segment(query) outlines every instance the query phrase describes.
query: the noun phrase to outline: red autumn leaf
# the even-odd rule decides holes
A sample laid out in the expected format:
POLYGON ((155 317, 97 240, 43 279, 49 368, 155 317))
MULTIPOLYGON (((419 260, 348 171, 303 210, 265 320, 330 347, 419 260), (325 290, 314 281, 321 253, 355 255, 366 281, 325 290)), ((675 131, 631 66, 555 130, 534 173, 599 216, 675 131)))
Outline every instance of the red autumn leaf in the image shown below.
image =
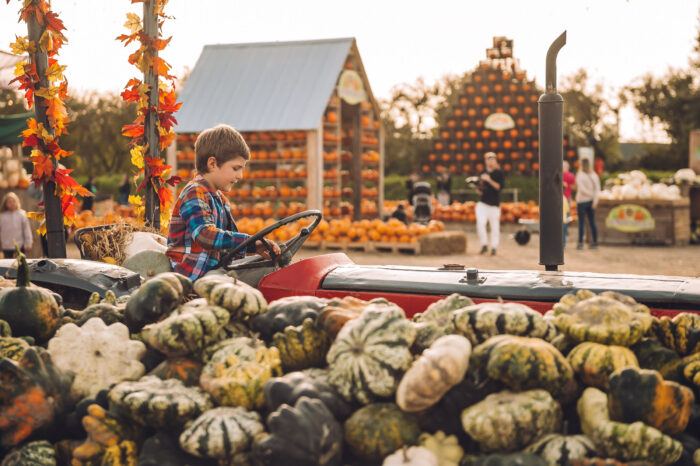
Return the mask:
POLYGON ((141 138, 144 134, 144 126, 137 124, 130 125, 125 125, 122 129, 122 134, 127 137, 136 138, 141 138))
POLYGON ((50 158, 45 155, 35 155, 30 157, 34 165, 34 170, 32 175, 32 179, 38 180, 42 180, 46 177, 50 177, 54 170, 53 162, 50 158))
POLYGON ((172 37, 170 37, 166 39, 156 39, 153 43, 152 45, 154 49, 160 51, 164 49, 169 43, 171 41, 172 37))
POLYGON ((142 82, 142 81, 136 78, 131 78, 127 83, 124 89, 140 85, 142 82))
POLYGON ((51 29, 56 32, 60 33, 62 31, 66 29, 63 23, 53 11, 48 11, 46 14, 47 28, 51 29))
POLYGON ((128 89, 124 91, 120 94, 124 102, 128 103, 133 102, 138 102, 140 99, 140 95, 136 86, 135 86, 130 89, 128 89))
POLYGON ((172 176, 166 180, 166 183, 172 186, 175 186, 183 182, 182 178, 178 176, 172 176))
POLYGON ((69 174, 74 170, 70 169, 56 169, 54 173, 56 184, 69 193, 73 193, 84 197, 93 196, 93 193, 88 190, 74 180, 69 174))
POLYGON ((166 186, 161 186, 158 190, 158 195, 160 199, 161 205, 167 205, 171 203, 172 201, 172 193, 170 189, 166 186))

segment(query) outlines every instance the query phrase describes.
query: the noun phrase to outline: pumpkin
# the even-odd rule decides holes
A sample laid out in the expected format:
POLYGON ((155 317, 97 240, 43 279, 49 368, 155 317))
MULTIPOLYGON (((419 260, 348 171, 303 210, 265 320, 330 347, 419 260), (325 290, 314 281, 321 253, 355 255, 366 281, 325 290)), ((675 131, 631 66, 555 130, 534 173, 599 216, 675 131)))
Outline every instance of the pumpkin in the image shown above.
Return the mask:
POLYGON ((426 448, 418 446, 408 447, 405 444, 402 448, 387 456, 382 463, 382 466, 440 466, 437 456, 430 450, 426 448))
POLYGON ((287 326, 296 326, 301 325, 308 317, 315 321, 319 313, 327 303, 327 299, 310 296, 290 296, 273 301, 269 304, 266 312, 254 317, 251 324, 253 330, 260 333, 260 337, 266 341, 270 341, 273 335, 278 332, 282 332, 287 326))
POLYGON ((634 312, 629 306, 615 299, 602 296, 595 296, 581 301, 566 309, 560 308, 555 320, 557 328, 569 339, 578 343, 589 341, 604 344, 623 346, 631 346, 639 340, 651 324, 652 317, 644 313, 634 312))
POLYGON ((354 455, 363 460, 369 462, 378 461, 405 445, 411 445, 415 444, 420 433, 418 425, 414 417, 404 412, 394 403, 374 403, 365 406, 354 412, 344 423, 345 441, 354 455))
POLYGON ((547 463, 541 457, 528 453, 514 453, 510 454, 494 454, 473 458, 465 458, 460 464, 460 466, 547 466, 547 463))
POLYGON ((433 453, 437 458, 439 466, 458 466, 460 461, 464 454, 464 451, 458 442, 458 439, 453 435, 446 436, 441 430, 434 433, 436 434, 421 433, 418 439, 419 444, 433 453))
POLYGON ((139 360, 145 353, 145 345, 138 341, 130 340, 128 329, 124 324, 118 323, 107 326, 100 318, 92 318, 80 328, 74 324, 65 324, 48 343, 48 351, 57 368, 76 373, 71 388, 71 394, 77 399, 95 395, 98 391, 124 379, 137 378, 144 374, 145 368, 139 360))
POLYGON ((656 466, 651 463, 645 461, 641 461, 621 462, 611 458, 588 458, 584 459, 574 459, 570 461, 570 466, 656 466))
POLYGON ((341 298, 332 298, 319 313, 317 319, 317 325, 328 333, 329 337, 334 340, 339 332, 346 323, 351 320, 356 319, 369 304, 369 302, 361 300, 352 296, 348 296, 341 298))
POLYGON ((641 421, 666 433, 673 435, 683 431, 688 423, 694 402, 694 395, 690 389, 672 381, 664 381, 657 371, 627 367, 612 374, 609 379, 608 402, 610 417, 614 421, 629 423, 636 421, 641 421))
POLYGON ((38 431, 48 431, 56 424, 60 423, 65 415, 72 407, 72 401, 70 397, 70 390, 72 375, 59 369, 53 363, 48 353, 41 348, 29 347, 24 353, 18 362, 6 358, 0 359, 0 446, 7 448, 17 446, 28 437, 38 431))
POLYGON ((170 357, 198 354, 209 344, 218 339, 219 333, 230 318, 228 311, 222 307, 208 304, 204 299, 196 299, 181 306, 166 318, 156 323, 147 325, 142 329, 141 334, 144 341, 151 347, 170 357))
POLYGON ((401 409, 408 412, 414 412, 424 410, 435 404, 449 390, 463 379, 468 369, 471 350, 471 344, 466 338, 459 335, 446 335, 437 339, 412 365, 404 375, 399 384, 396 393, 396 402, 401 409))
MULTIPOLYGON (((554 304, 553 311, 555 315, 562 313, 568 313, 571 307, 582 301, 598 296, 614 300, 619 302, 628 307, 632 312, 650 315, 650 311, 648 307, 638 302, 633 298, 627 295, 614 291, 605 291, 597 295, 593 291, 582 289, 574 293, 568 293, 561 297, 558 303, 554 304)), ((651 326, 652 318, 645 321, 651 326)), ((646 330, 650 329, 647 326, 646 330)))
POLYGON ((125 440, 116 445, 111 446, 106 448, 105 452, 100 464, 106 466, 138 466, 138 457, 137 446, 134 441, 125 440))
POLYGON ((345 324, 328 351, 327 358, 329 369, 328 382, 348 401, 354 399, 365 405, 377 398, 388 397, 394 394, 401 374, 410 366, 412 359, 409 349, 415 338, 415 329, 405 317, 402 309, 395 305, 385 305, 369 304, 361 315, 345 324))
POLYGON ((322 401, 301 396, 293 406, 283 405, 276 411, 270 414, 267 419, 268 434, 261 434, 255 440, 253 447, 253 455, 264 465, 287 465, 292 464, 296 466, 331 465, 338 465, 342 464, 343 444, 343 431, 341 426, 322 401))
POLYGON ((674 350, 664 347, 657 339, 651 338, 643 338, 629 348, 634 352, 638 362, 638 367, 645 369, 652 369, 658 371, 664 379, 677 381, 681 381, 681 375, 678 370, 681 360, 680 356, 674 350))
POLYGON ((413 320, 416 325, 417 333, 414 345, 417 352, 421 352, 432 344, 437 339, 442 336, 454 333, 454 324, 452 320, 452 314, 455 310, 470 306, 474 304, 470 298, 461 295, 457 293, 453 293, 447 297, 431 304, 428 307, 424 312, 414 315, 413 320))
POLYGON ((266 381, 263 387, 265 406, 269 412, 275 411, 283 404, 293 406, 300 397, 305 396, 309 398, 321 400, 339 421, 346 419, 352 411, 352 407, 341 398, 327 382, 326 377, 313 377, 304 372, 291 372, 281 377, 275 377, 266 381))
POLYGON ((233 406, 240 406, 250 409, 260 408, 264 405, 263 385, 270 378, 281 375, 281 362, 277 348, 267 348, 262 344, 254 349, 246 346, 245 338, 239 338, 241 344, 225 346, 216 352, 203 368, 200 378, 200 386, 209 393, 218 405, 233 406))
POLYGON ((145 376, 137 381, 119 383, 110 390, 108 396, 110 404, 110 409, 114 408, 116 412, 142 425, 165 429, 170 428, 176 428, 197 417, 213 406, 209 395, 199 388, 187 387, 181 382, 175 379, 163 380, 153 376, 145 376))
POLYGON ((0 466, 24 466, 28 465, 35 466, 56 466, 56 452, 53 446, 47 440, 39 440, 31 442, 11 451, 8 455, 6 455, 0 464, 0 466))
POLYGON ((574 371, 585 384, 603 389, 607 389, 609 376, 617 370, 627 366, 633 366, 638 367, 638 362, 633 352, 629 348, 618 346, 610 346, 592 342, 584 342, 577 345, 566 357, 574 371))
POLYGON ((527 306, 519 303, 505 303, 501 301, 497 302, 488 302, 466 307, 453 312, 453 322, 457 332, 468 338, 473 345, 477 345, 494 336, 505 334, 538 338, 550 340, 556 335, 556 330, 552 324, 543 318, 541 314, 527 306))
POLYGON ((582 432, 590 438, 593 434, 596 428, 602 423, 611 421, 608 408, 608 399, 606 394, 597 388, 591 387, 587 387, 583 392, 577 403, 577 411, 580 421, 580 425, 582 432))
POLYGON ((660 431, 641 422, 636 422, 628 424, 612 421, 607 421, 598 425, 590 437, 599 453, 603 455, 625 461, 646 460, 653 464, 665 465, 673 463, 681 457, 684 448, 681 443, 669 436, 665 435, 660 431))
POLYGON ((596 451, 593 442, 586 435, 573 435, 569 436, 557 434, 548 434, 538 440, 534 443, 525 448, 524 452, 532 453, 541 457, 551 466, 556 466, 564 464, 573 459, 580 459, 595 456, 596 451))
MULTIPOLYGON (((96 464, 105 464, 105 456, 109 448, 119 446, 122 442, 134 439, 139 430, 130 423, 125 422, 99 405, 93 404, 88 407, 86 416, 81 420, 87 435, 87 439, 73 450, 74 466, 96 464)), ((119 447, 117 451, 111 450, 110 455, 118 454, 123 451, 119 447)), ((128 445, 121 445, 126 451, 128 445)))
POLYGON ((5 337, 0 337, 0 358, 8 358, 16 361, 20 360, 26 349, 30 347, 30 346, 24 339, 9 336, 5 337))
POLYGON ((491 378, 501 381, 514 390, 518 391, 539 388, 543 388, 558 397, 573 378, 573 371, 567 359, 551 344, 538 338, 532 338, 509 335, 499 335, 491 338, 474 348, 471 359, 471 363, 475 370, 483 371, 491 378))
POLYGON ((652 326, 652 331, 663 345, 675 351, 682 356, 700 352, 700 315, 688 312, 678 314, 671 319, 668 317, 663 317, 655 321, 652 326))
POLYGON ((177 273, 171 272, 165 272, 155 276, 144 283, 130 296, 125 309, 125 322, 131 331, 138 331, 145 325, 156 321, 162 316, 170 313, 180 304, 185 296, 191 292, 192 285, 189 279, 177 273))
POLYGON ((167 433, 160 431, 145 440, 140 450, 138 461, 138 466, 216 466, 217 463, 207 459, 202 459, 188 454, 180 449, 177 439, 167 433))
POLYGON ((18 264, 16 287, 0 288, 0 318, 8 323, 12 330, 12 335, 19 336, 29 335, 39 341, 48 340, 56 331, 60 322, 60 302, 56 301, 54 293, 41 287, 31 286, 29 269, 25 255, 17 249, 17 256, 18 264))
POLYGON ((494 451, 509 452, 521 449, 543 435, 557 431, 560 427, 562 419, 562 411, 559 405, 546 390, 538 389, 515 393, 507 390, 489 395, 482 401, 465 409, 461 417, 464 430, 477 442, 483 451, 488 452, 494 451))
POLYGON ((210 304, 223 307, 229 311, 232 320, 242 320, 250 318, 263 313, 267 310, 267 303, 260 291, 243 282, 225 275, 219 275, 215 274, 203 277, 197 280, 195 284, 195 291, 210 304))
POLYGON ((148 373, 148 375, 155 376, 164 379, 176 379, 181 381, 185 386, 198 386, 199 380, 203 366, 202 362, 186 357, 178 357, 165 360, 148 373))
POLYGON ((232 458, 237 454, 248 450, 252 444, 253 438, 265 430, 259 414, 240 407, 219 407, 207 411, 186 426, 179 438, 180 446, 184 451, 196 456, 221 459, 232 458))
POLYGON ((301 325, 293 326, 288 326, 281 332, 276 333, 272 339, 272 346, 276 347, 279 351, 282 367, 286 371, 291 371, 303 369, 314 366, 319 366, 323 364, 330 345, 329 337, 326 332, 317 327, 313 319, 307 318, 301 325))

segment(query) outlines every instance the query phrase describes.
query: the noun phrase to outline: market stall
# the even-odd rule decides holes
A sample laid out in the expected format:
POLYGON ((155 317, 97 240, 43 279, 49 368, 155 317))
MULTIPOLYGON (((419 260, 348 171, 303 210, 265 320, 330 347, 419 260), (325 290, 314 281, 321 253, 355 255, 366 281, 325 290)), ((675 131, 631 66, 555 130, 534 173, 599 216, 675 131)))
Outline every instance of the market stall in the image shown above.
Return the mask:
POLYGON ((246 216, 280 217, 306 209, 322 209, 327 217, 350 215, 356 219, 378 217, 383 199, 384 138, 378 106, 374 98, 354 38, 311 41, 216 45, 206 46, 178 98, 184 103, 177 117, 178 140, 169 151, 169 163, 177 167, 179 175, 186 179, 192 178, 194 169, 194 143, 199 132, 221 123, 229 124, 242 132, 251 150, 251 160, 243 182, 229 192, 235 214, 246 216))

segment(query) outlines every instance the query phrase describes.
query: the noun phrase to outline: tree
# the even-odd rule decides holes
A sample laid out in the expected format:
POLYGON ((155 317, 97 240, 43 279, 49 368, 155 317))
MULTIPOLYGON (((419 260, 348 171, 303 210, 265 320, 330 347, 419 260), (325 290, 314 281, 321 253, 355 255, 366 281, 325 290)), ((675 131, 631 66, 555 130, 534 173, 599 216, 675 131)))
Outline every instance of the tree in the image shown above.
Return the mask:
POLYGON ((427 84, 422 78, 418 78, 413 84, 403 83, 393 87, 390 99, 380 102, 382 109, 382 117, 386 134, 385 148, 386 156, 385 173, 406 175, 415 170, 420 170, 420 165, 426 158, 432 148, 434 133, 444 117, 449 103, 456 94, 455 90, 461 85, 463 78, 450 75, 446 75, 439 79, 432 85, 427 84))
POLYGON ((578 71, 562 80, 560 93, 564 99, 564 130, 573 146, 592 146, 597 156, 602 157, 608 165, 615 165, 621 158, 619 147, 617 127, 617 109, 612 107, 604 96, 605 92, 604 85, 600 82, 591 84, 587 71, 580 68, 578 71))
POLYGON ((625 103, 631 103, 642 116, 653 125, 660 126, 664 129, 671 140, 670 146, 664 149, 657 148, 643 157, 640 161, 645 168, 672 170, 687 167, 690 131, 700 128, 700 28, 699 26, 693 55, 689 58, 690 69, 669 69, 666 74, 658 78, 648 73, 638 79, 636 83, 626 87, 621 93, 621 100, 625 103))
POLYGON ((69 129, 69 133, 62 138, 64 142, 66 150, 74 151, 76 156, 68 159, 69 168, 74 168, 78 174, 87 175, 96 175, 123 173, 130 170, 129 140, 121 134, 122 127, 134 120, 136 113, 135 107, 127 107, 118 94, 110 94, 100 95, 96 93, 90 93, 71 99, 66 103, 72 120, 69 129))

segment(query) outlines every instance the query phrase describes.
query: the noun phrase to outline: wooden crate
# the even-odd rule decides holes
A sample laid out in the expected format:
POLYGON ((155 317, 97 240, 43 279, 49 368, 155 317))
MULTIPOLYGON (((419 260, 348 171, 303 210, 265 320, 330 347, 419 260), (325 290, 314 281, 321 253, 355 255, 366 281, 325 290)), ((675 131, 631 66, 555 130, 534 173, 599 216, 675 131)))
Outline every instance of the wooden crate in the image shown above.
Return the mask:
POLYGON ((371 246, 375 252, 383 252, 398 253, 413 254, 417 255, 421 253, 420 243, 411 243, 389 242, 371 242, 371 246))
POLYGON ((595 215, 596 223, 600 243, 609 244, 653 244, 684 245, 689 243, 690 237, 690 203, 688 197, 675 200, 639 200, 621 201, 600 199, 595 215), (637 231, 622 231, 618 228, 614 228, 606 225, 606 220, 611 211, 621 205, 640 206, 647 210, 653 219, 654 225, 652 229, 645 229, 637 231))

